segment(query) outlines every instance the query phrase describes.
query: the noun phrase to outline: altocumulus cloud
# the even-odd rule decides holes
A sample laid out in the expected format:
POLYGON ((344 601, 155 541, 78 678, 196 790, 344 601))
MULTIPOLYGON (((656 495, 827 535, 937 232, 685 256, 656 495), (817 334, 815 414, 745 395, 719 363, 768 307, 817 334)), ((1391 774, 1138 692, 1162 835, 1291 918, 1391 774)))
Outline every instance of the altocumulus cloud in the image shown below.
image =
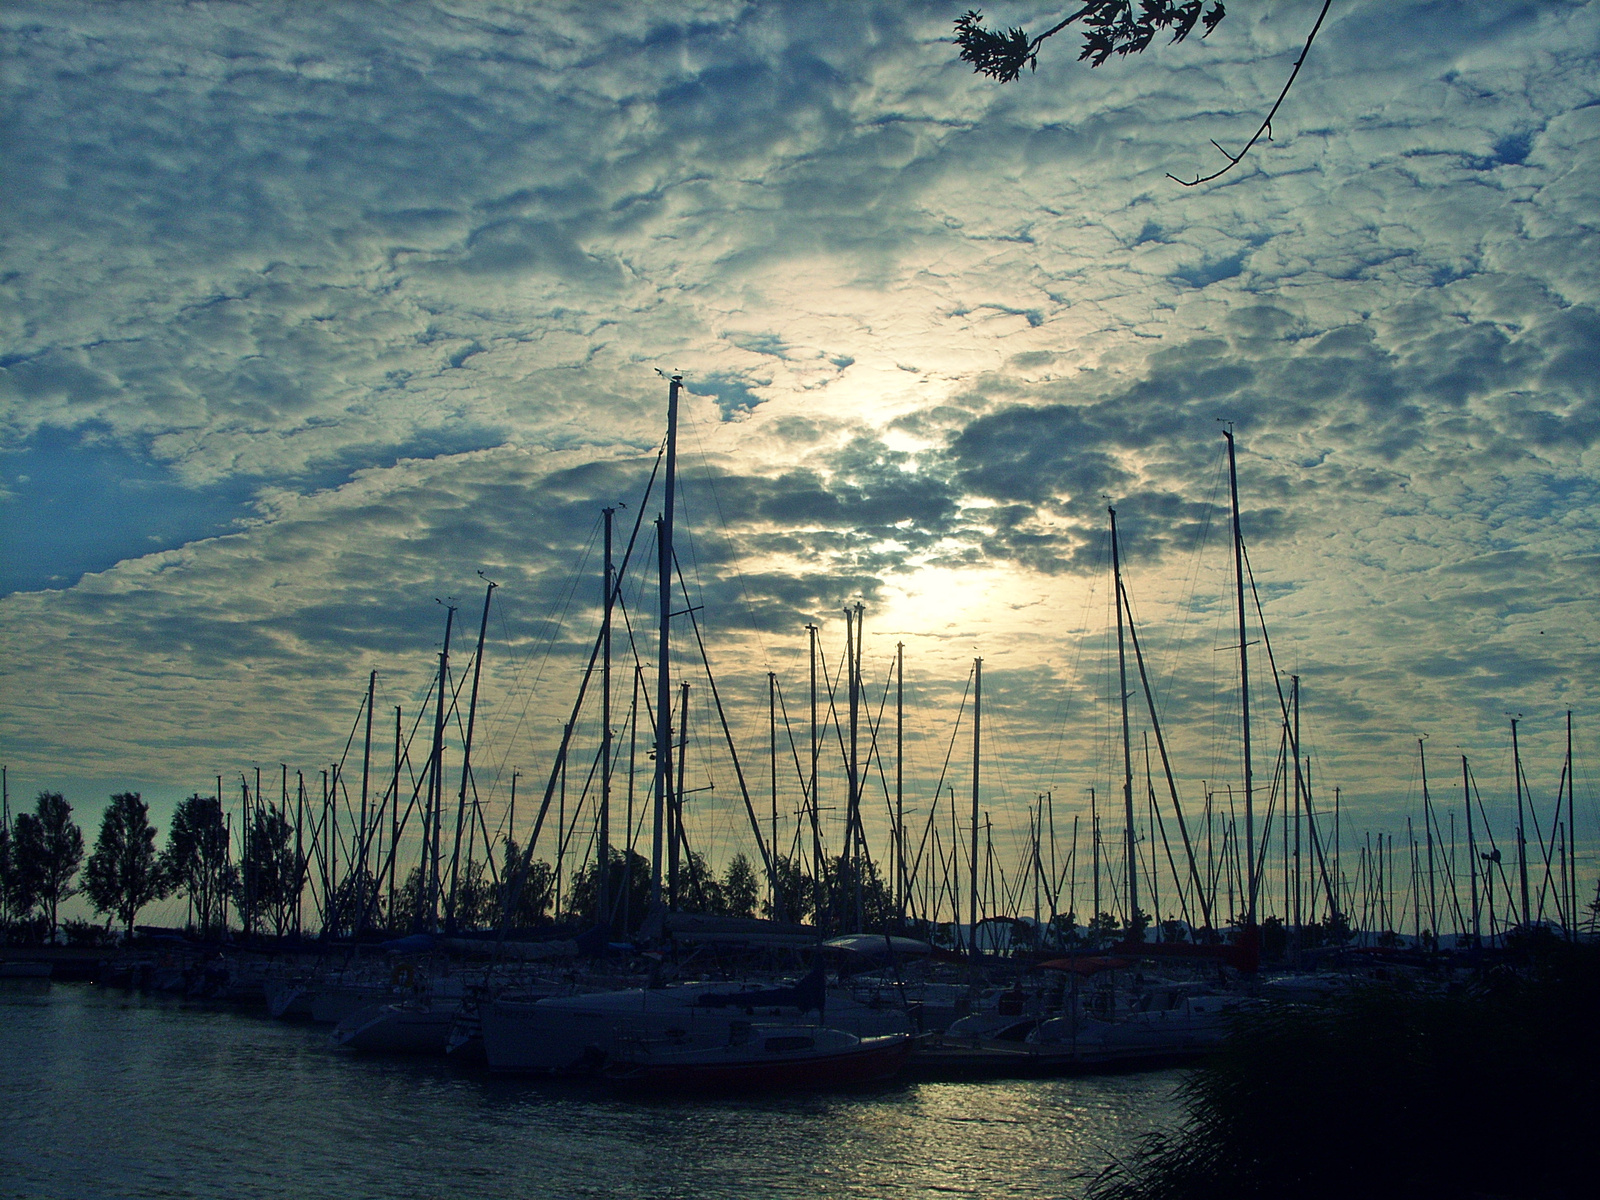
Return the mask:
MULTIPOLYGON (((476 568, 503 582, 508 647, 582 644, 581 620, 551 627, 602 503, 635 503, 661 431, 657 366, 689 375, 685 484, 708 619, 736 646, 730 688, 747 687, 797 629, 859 595, 945 679, 981 640, 1024 744, 1064 692, 1094 690, 1079 664, 1083 597, 1102 567, 1104 498, 1117 502, 1153 646, 1175 645, 1185 603, 1214 623, 1221 583, 1196 584, 1192 547, 1216 533, 1217 418, 1239 429, 1251 542, 1281 660, 1320 698, 1327 763, 1382 800, 1419 722, 1466 742, 1494 737, 1504 708, 1593 710, 1595 520, 1597 171, 1597 11, 1582 3, 1340 4, 1268 143, 1218 185, 1186 192, 1164 178, 1210 165, 1208 138, 1237 145, 1275 94, 1314 5, 1241 5, 1212 38, 1088 72, 1063 45, 1022 82, 998 89, 954 61, 946 10, 925 4, 349 5, 10 4, 5 11, 4 519, 33 557, 6 604, 8 753, 25 775, 196 777, 259 757, 323 758, 346 716, 327 697, 379 664, 414 693, 438 636, 432 599, 476 587, 476 568), (117 522, 58 505, 68 529, 45 529, 38 470, 71 472, 95 453, 115 464, 101 490, 117 522), (133 720, 103 719, 127 695, 141 698, 133 720)), ((1165 694, 1201 744, 1219 694, 1212 662, 1176 661, 1165 694)), ((1056 772, 1075 781, 1095 758, 1088 735, 1069 728, 1056 772)))

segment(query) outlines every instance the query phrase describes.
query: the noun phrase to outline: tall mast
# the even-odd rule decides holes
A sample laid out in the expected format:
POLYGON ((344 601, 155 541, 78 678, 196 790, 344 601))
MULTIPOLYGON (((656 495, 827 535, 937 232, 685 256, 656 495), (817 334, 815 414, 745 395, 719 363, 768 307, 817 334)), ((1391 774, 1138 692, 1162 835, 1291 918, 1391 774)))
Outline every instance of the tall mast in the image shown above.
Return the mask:
MULTIPOLYGON (((299 783, 297 798, 295 825, 295 882, 293 927, 297 937, 301 931, 302 899, 304 872, 303 830, 304 808, 304 798, 303 777, 299 783)), ((286 764, 282 764, 284 773, 283 778, 283 789, 285 796, 285 805, 287 809, 286 788, 286 764)))
MULTIPOLYGON (((675 910, 679 904, 680 847, 687 850, 687 840, 683 829, 685 778, 690 683, 686 680, 681 682, 681 699, 678 720, 678 754, 676 763, 677 781, 674 793, 669 802, 671 822, 668 862, 669 877, 668 888, 670 906, 675 910)), ((693 862, 689 863, 692 878, 693 862)))
POLYGON ((1573 772, 1572 731, 1572 711, 1566 710, 1566 768, 1568 816, 1566 844, 1567 848, 1569 899, 1567 929, 1569 940, 1576 940, 1578 923, 1578 893, 1576 859, 1576 827, 1574 821, 1574 802, 1575 778, 1573 772))
MULTIPOLYGON (((329 772, 325 768, 321 772, 322 794, 322 820, 321 824, 323 901, 322 908, 322 936, 325 940, 334 936, 335 930, 331 927, 333 915, 333 886, 331 870, 332 857, 329 833, 331 827, 329 819, 330 807, 329 772)), ((241 911, 241 923, 249 933, 247 911, 241 911)), ((253 913, 253 909, 247 887, 245 898, 247 909, 253 913)))
POLYGON ((896 867, 896 912, 901 926, 905 923, 906 888, 903 796, 903 642, 897 643, 896 666, 897 691, 896 696, 896 867))
POLYGON ((979 856, 980 753, 981 743, 982 657, 974 659, 973 753, 971 831, 971 876, 969 890, 969 915, 971 923, 970 952, 974 963, 977 957, 976 928, 978 921, 978 898, 980 863, 979 856))
POLYGON ((478 638, 473 661, 473 678, 469 701, 469 712, 465 736, 450 874, 450 892, 448 906, 447 924, 453 932, 456 926, 461 842, 465 813, 465 799, 471 778, 471 755, 475 723, 475 716, 492 591, 498 584, 486 581, 487 585, 478 638))
MULTIPOLYGON (((778 847, 778 813, 777 809, 778 787, 776 722, 776 673, 769 670, 767 674, 769 687, 769 759, 771 807, 770 820, 772 853, 776 861, 778 847)), ((774 869, 769 875, 769 906, 773 920, 780 920, 776 866, 774 860, 774 869)))
MULTIPOLYGON (((376 670, 369 672, 369 685, 366 701, 366 714, 359 816, 360 836, 356 876, 358 888, 365 890, 365 876, 367 861, 368 801, 376 670)), ((365 907, 368 898, 363 894, 358 900, 365 907)), ((284 771, 284 791, 286 795, 286 765, 284 771)))
POLYGON ((655 818, 653 834, 652 904, 660 904, 665 810, 671 786, 672 741, 669 715, 672 709, 670 662, 671 577, 674 560, 673 551, 677 424, 681 376, 675 374, 669 378, 669 394, 663 514, 657 521, 659 610, 656 753, 654 788, 655 818))
POLYGON ((1430 928, 1434 937, 1436 947, 1439 933, 1433 833, 1433 822, 1426 766, 1424 738, 1418 737, 1419 758, 1423 799, 1423 812, 1425 828, 1427 882, 1428 888, 1430 928))
POLYGON ((863 616, 864 606, 860 602, 846 610, 848 688, 850 737, 849 746, 849 791, 847 807, 847 839, 853 878, 854 932, 861 932, 863 926, 862 833, 860 826, 860 772, 858 746, 860 695, 860 665, 863 616))
POLYGON ((1521 907, 1521 922, 1525 927, 1530 921, 1529 889, 1524 821, 1524 802, 1517 729, 1518 719, 1512 718, 1511 723, 1514 757, 1514 779, 1517 803, 1517 845, 1521 907))
POLYGON ((1462 768, 1463 800, 1466 811, 1470 881, 1470 895, 1472 934, 1472 945, 1475 950, 1478 946, 1480 939, 1480 919, 1478 893, 1477 856, 1467 757, 1462 754, 1462 768))
MULTIPOLYGON (((1092 906, 1094 911, 1091 917, 1091 927, 1095 927, 1101 908, 1100 872, 1100 842, 1096 791, 1092 786, 1090 790, 1091 814, 1092 884, 1092 906)), ((1096 940, 1098 943, 1098 932, 1096 928, 1096 940)))
POLYGON ((819 742, 818 737, 817 682, 817 642, 818 626, 808 623, 810 729, 809 789, 810 793, 810 817, 813 845, 814 923, 820 932, 824 916, 823 907, 824 864, 821 845, 818 790, 819 742))
POLYGON ((393 799, 390 812, 390 829, 388 918, 387 929, 396 930, 396 875, 395 864, 398 856, 399 802, 400 774, 402 750, 402 706, 395 706, 395 734, 393 754, 393 799))
POLYGON ((610 810, 612 779, 612 630, 614 599, 613 529, 614 508, 606 507, 603 511, 604 524, 603 545, 604 560, 602 638, 601 755, 601 793, 596 855, 596 881, 599 924, 610 928, 612 908, 609 862, 610 840, 610 810))
POLYGON ((439 890, 440 833, 442 810, 442 762, 445 719, 449 649, 456 605, 447 605, 447 620, 444 639, 439 658, 436 710, 430 760, 429 808, 425 816, 425 828, 431 824, 431 832, 425 839, 427 857, 425 867, 428 894, 427 929, 431 932, 437 925, 439 890))
POLYGON ((1299 675, 1292 677, 1292 737, 1294 760, 1294 809, 1293 906, 1294 938, 1298 941, 1303 920, 1302 899, 1303 886, 1301 814, 1308 804, 1300 754, 1300 714, 1299 675))
POLYGON ((1245 854, 1247 871, 1246 926, 1252 928, 1257 924, 1257 867, 1255 853, 1253 803, 1253 776, 1250 728, 1248 656, 1247 648, 1242 537, 1237 482, 1235 439, 1230 427, 1223 432, 1227 440, 1238 622, 1243 756, 1243 778, 1245 821, 1245 854))
POLYGON ((1127 928, 1129 940, 1144 940, 1139 926, 1139 915, 1137 881, 1137 856, 1132 786, 1132 771, 1123 613, 1123 593, 1115 509, 1108 506, 1111 524, 1111 544, 1116 598, 1120 704, 1124 766, 1127 928))

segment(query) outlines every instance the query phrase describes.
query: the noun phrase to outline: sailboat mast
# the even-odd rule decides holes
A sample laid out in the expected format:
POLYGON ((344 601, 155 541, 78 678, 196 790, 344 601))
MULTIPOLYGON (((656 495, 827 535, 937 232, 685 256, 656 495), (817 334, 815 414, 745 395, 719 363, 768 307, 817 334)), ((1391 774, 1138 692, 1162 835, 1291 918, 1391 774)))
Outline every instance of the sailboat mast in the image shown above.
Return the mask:
POLYGON ((859 625, 861 605, 844 609, 846 620, 846 658, 849 735, 847 812, 846 829, 846 860, 850 865, 853 880, 852 893, 854 919, 853 932, 861 932, 861 882, 860 841, 858 828, 859 812, 859 764, 858 749, 860 692, 858 666, 859 625))
MULTIPOLYGON (((681 683, 681 698, 678 719, 678 752, 676 764, 677 778, 673 794, 669 799, 668 899, 670 908, 678 909, 680 898, 679 882, 682 851, 687 851, 687 841, 683 826, 686 758, 688 729, 690 682, 684 679, 681 683)), ((692 882, 694 865, 692 859, 688 863, 692 882)))
POLYGON ((1467 757, 1462 755, 1463 802, 1466 809, 1472 934, 1472 945, 1475 950, 1480 942, 1480 918, 1478 892, 1477 856, 1473 813, 1472 808, 1467 757))
MULTIPOLYGON (((775 860, 778 852, 778 785, 776 719, 776 675, 770 670, 767 674, 769 689, 769 759, 771 807, 770 820, 772 853, 775 860)), ((774 860, 774 869, 769 875, 769 907, 773 920, 784 919, 779 912, 776 864, 774 860)))
POLYGON ((824 917, 824 867, 820 833, 818 786, 819 744, 818 737, 817 686, 817 642, 818 626, 808 623, 810 731, 809 787, 810 799, 809 803, 813 850, 814 923, 820 932, 824 917))
POLYGON ((469 701, 469 711, 464 741, 451 867, 447 923, 452 931, 456 928, 462 830, 465 822, 465 799, 471 780, 471 755, 475 724, 475 717, 488 619, 492 594, 497 584, 486 581, 487 585, 478 638, 473 659, 473 678, 469 701))
MULTIPOLYGON (((398 851, 400 770, 402 753, 402 706, 395 706, 395 734, 393 754, 393 800, 390 812, 390 835, 388 901, 388 929, 397 931, 396 918, 396 878, 395 863, 398 851)), ((300 790, 303 797, 303 782, 300 790)))
POLYGON ((1115 509, 1108 507, 1111 525, 1111 542, 1116 608, 1120 706, 1124 767, 1127 928, 1129 940, 1143 940, 1143 932, 1139 924, 1137 877, 1137 850, 1132 785, 1132 771, 1123 609, 1123 593, 1115 509))
POLYGON ((1425 830, 1426 860, 1430 928, 1436 944, 1439 932, 1433 832, 1433 819, 1426 767, 1424 739, 1419 737, 1418 741, 1425 830))
MULTIPOLYGON (((368 800, 376 671, 369 672, 369 686, 366 698, 366 711, 359 821, 360 825, 360 837, 357 873, 358 886, 364 888, 368 849, 367 845, 368 823, 368 800)), ((364 907, 368 899, 364 893, 358 900, 364 907)), ((286 795, 286 765, 284 771, 284 791, 286 795)))
POLYGON ((436 710, 430 760, 429 806, 425 818, 425 828, 432 827, 425 840, 426 854, 425 869, 428 893, 427 928, 431 932, 437 925, 439 891, 440 830, 442 802, 442 757, 445 719, 449 649, 456 605, 447 605, 447 620, 444 641, 440 652, 436 710))
POLYGON ((971 923, 970 942, 970 953, 974 963, 977 957, 976 928, 978 921, 980 785, 980 769, 982 677, 981 669, 983 660, 980 656, 974 660, 973 753, 972 786, 970 884, 969 889, 969 915, 971 923))
POLYGON ((654 788, 654 817, 651 898, 653 904, 659 905, 661 898, 663 840, 666 804, 671 786, 671 766, 672 752, 670 715, 672 708, 669 645, 673 556, 673 517, 674 513, 677 423, 681 376, 674 375, 669 378, 669 394, 663 515, 657 520, 659 609, 656 753, 654 788))
POLYGON ((1294 809, 1293 894, 1292 915, 1296 945, 1300 937, 1304 914, 1302 908, 1303 888, 1301 815, 1307 804, 1305 780, 1303 776, 1300 752, 1300 714, 1299 675, 1292 677, 1292 748, 1294 756, 1294 809))
MULTIPOLYGON (((304 849, 303 842, 304 796, 303 778, 296 772, 299 779, 295 823, 295 882, 293 927, 297 937, 301 931, 303 880, 304 876, 304 849)), ((285 807, 287 810, 286 789, 286 764, 283 764, 283 788, 285 795, 285 807)))
POLYGON ((1098 940, 1098 931, 1097 924, 1101 908, 1100 869, 1100 840, 1096 791, 1092 786, 1090 790, 1091 814, 1092 884, 1092 906, 1094 910, 1091 916, 1090 927, 1095 930, 1096 943, 1098 940))
MULTIPOLYGON (((900 924, 904 926, 906 905, 906 885, 903 792, 903 642, 897 643, 896 668, 896 822, 895 848, 896 854, 896 911, 900 924)), ((1569 715, 1569 741, 1570 737, 1570 719, 1569 715)))
POLYGON ((1253 774, 1250 726, 1248 653, 1247 648, 1242 537, 1238 496, 1235 441, 1233 432, 1230 428, 1223 431, 1227 441, 1238 623, 1243 757, 1243 779, 1245 822, 1245 855, 1247 871, 1246 926, 1253 929, 1257 922, 1257 898, 1258 890, 1255 848, 1253 802, 1253 774))
POLYGON ((613 742, 611 710, 612 698, 612 627, 614 603, 613 524, 615 509, 609 506, 603 509, 603 576, 601 736, 601 790, 596 853, 596 884, 599 924, 609 929, 612 911, 612 891, 609 867, 613 742))
POLYGON ((1511 724, 1514 758, 1514 777, 1517 805, 1517 845, 1521 908, 1521 922, 1525 927, 1530 921, 1530 909, 1525 830, 1524 800, 1522 785, 1522 774, 1517 730, 1518 720, 1512 717, 1511 724))
POLYGON ((1575 778, 1573 772, 1572 729, 1572 711, 1566 710, 1566 768, 1567 790, 1567 839, 1569 904, 1568 909, 1568 940, 1577 940, 1578 916, 1578 893, 1576 855, 1576 827, 1574 821, 1574 802, 1575 778))

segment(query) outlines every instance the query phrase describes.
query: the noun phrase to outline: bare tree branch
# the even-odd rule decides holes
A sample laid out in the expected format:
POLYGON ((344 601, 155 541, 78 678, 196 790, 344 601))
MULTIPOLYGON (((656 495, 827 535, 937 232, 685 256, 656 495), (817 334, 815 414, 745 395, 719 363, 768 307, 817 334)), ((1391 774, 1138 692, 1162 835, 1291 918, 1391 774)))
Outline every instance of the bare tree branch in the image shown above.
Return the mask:
POLYGON ((1212 144, 1229 160, 1226 166, 1209 175, 1197 176, 1194 180, 1186 181, 1167 172, 1167 177, 1186 187, 1192 187, 1215 180, 1236 166, 1264 135, 1271 141, 1271 123, 1288 94, 1331 6, 1332 0, 1326 0, 1308 36, 1290 74, 1277 99, 1259 128, 1238 155, 1232 155, 1212 138, 1212 144))
MULTIPOLYGON (((1139 11, 1134 12, 1134 0, 1088 0, 1083 6, 1041 34, 1030 38, 1020 26, 999 33, 983 28, 981 10, 970 10, 955 21, 956 41, 961 48, 960 58, 973 64, 974 70, 1006 84, 1017 79, 1023 69, 1036 70, 1038 48, 1045 40, 1077 22, 1084 26, 1084 45, 1078 61, 1089 60, 1092 69, 1112 57, 1144 52, 1158 33, 1171 29, 1173 44, 1184 40, 1199 22, 1205 38, 1225 16, 1224 5, 1218 0, 1206 8, 1203 0, 1139 0, 1139 11)), ((1260 127, 1237 155, 1231 154, 1212 138, 1212 143, 1229 162, 1211 174, 1185 180, 1168 173, 1168 178, 1188 188, 1215 180, 1236 166, 1263 137, 1272 140, 1272 122, 1290 91, 1333 2, 1326 0, 1278 97, 1260 127)))

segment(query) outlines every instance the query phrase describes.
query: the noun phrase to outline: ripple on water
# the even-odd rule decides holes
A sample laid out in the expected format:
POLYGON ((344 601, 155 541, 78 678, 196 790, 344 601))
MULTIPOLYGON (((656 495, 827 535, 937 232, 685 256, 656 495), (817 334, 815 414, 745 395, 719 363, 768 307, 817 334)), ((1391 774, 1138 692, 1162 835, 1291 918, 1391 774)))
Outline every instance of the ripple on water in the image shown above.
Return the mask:
POLYGON ((0 992, 0 1195, 97 1200, 125 1197, 427 1197, 492 1200, 627 1196, 644 1200, 748 1198, 1060 1197, 1074 1195, 1112 1153, 1125 1153, 1144 1133, 1176 1122, 1175 1072, 1055 1080, 908 1084, 869 1094, 637 1102, 593 1086, 500 1080, 435 1061, 362 1058, 329 1049, 324 1030, 85 987, 57 985, 45 992, 0 992))

